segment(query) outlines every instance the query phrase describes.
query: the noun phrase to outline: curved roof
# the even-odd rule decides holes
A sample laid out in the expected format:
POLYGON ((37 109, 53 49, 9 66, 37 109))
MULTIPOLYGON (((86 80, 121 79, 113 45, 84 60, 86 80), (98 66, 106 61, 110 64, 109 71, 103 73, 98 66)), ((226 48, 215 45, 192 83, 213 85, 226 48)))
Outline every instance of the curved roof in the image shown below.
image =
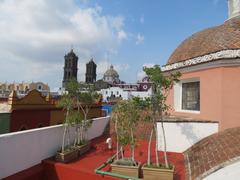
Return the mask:
POLYGON ((201 179, 211 173, 223 167, 229 165, 227 164, 233 162, 236 160, 240 160, 240 126, 235 128, 231 128, 212 135, 205 138, 195 144, 186 151, 184 152, 184 156, 189 158, 185 158, 187 162, 186 162, 186 170, 188 175, 191 175, 192 179, 201 179))
POLYGON ((191 36, 182 42, 172 54, 169 59, 167 63, 167 64, 171 64, 175 63, 201 56, 220 51, 224 50, 235 49, 240 49, 240 17, 230 19, 223 24, 222 25, 206 29, 202 31, 196 33, 191 36))
POLYGON ((107 70, 104 74, 104 76, 118 77, 119 77, 119 76, 116 70, 115 71, 112 64, 110 67, 111 68, 107 70))

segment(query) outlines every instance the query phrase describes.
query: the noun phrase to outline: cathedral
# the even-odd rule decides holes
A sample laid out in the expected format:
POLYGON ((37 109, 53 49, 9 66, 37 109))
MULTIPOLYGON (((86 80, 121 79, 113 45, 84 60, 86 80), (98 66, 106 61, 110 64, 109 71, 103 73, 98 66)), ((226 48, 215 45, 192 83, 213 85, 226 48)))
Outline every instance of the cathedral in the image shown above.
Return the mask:
MULTIPOLYGON (((86 83, 90 84, 94 84, 95 88, 98 89, 107 88, 115 84, 119 84, 122 83, 119 78, 118 72, 114 69, 113 65, 111 65, 109 69, 105 72, 103 78, 97 81, 96 80, 97 76, 96 69, 97 71, 97 66, 95 62, 93 61, 93 57, 86 65, 85 82, 86 83)), ((69 80, 73 79, 76 79, 77 81, 78 65, 78 57, 74 52, 72 48, 71 51, 64 56, 64 61, 65 59, 64 66, 64 72, 63 77, 62 86, 64 89, 66 84, 69 80)))

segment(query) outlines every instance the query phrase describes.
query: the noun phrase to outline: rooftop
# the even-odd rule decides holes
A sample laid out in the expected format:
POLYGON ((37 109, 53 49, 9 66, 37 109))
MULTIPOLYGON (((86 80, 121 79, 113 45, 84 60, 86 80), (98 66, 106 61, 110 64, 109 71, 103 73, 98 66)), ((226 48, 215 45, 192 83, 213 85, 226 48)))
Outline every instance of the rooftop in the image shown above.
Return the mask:
POLYGON ((202 31, 196 33, 191 36, 182 42, 176 49, 172 54, 168 60, 167 64, 171 64, 184 61, 190 59, 221 51, 225 50, 229 50, 240 49, 240 17, 230 19, 223 24, 222 25, 206 29, 202 31))
MULTIPOLYGON (((55 180, 62 179, 60 180, 75 179, 113 179, 111 180, 118 179, 108 176, 104 176, 95 174, 95 169, 101 165, 117 152, 115 150, 116 145, 114 142, 113 146, 113 150, 108 150, 105 141, 108 136, 102 136, 92 140, 92 147, 90 151, 82 157, 76 161, 66 164, 55 162, 52 158, 44 160, 41 164, 33 168, 31 168, 23 172, 19 173, 5 179, 8 180, 13 179, 20 176, 25 177, 31 176, 36 172, 34 177, 29 179, 41 178, 51 180, 55 180)), ((175 165, 175 172, 174 179, 179 180, 185 180, 184 158, 182 153, 168 153, 169 162, 175 165)), ((141 162, 145 164, 147 157, 147 141, 140 141, 136 150, 136 159, 141 162)), ((164 163, 163 156, 163 152, 159 152, 160 162, 164 163)), ((127 148, 124 153, 126 156, 130 155, 130 148, 127 148)), ((152 148, 152 155, 151 157, 153 161, 155 157, 154 148, 152 148)), ((108 166, 103 170, 110 171, 110 166, 108 166)), ((155 142, 153 142, 152 145, 153 147, 155 142)))

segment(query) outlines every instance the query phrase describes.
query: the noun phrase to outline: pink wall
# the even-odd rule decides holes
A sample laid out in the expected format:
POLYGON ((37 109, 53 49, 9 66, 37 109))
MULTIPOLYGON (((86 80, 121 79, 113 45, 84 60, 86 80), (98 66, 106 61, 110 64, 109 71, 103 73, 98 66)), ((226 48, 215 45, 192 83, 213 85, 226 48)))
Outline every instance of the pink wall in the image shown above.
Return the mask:
MULTIPOLYGON (((177 112, 173 110, 171 112, 172 115, 189 117, 204 120, 218 121, 220 129, 221 130, 232 127, 240 126, 240 67, 223 67, 217 68, 204 70, 193 72, 185 73, 181 76, 180 80, 195 78, 200 78, 200 113, 191 113, 177 112)), ((174 107, 174 90, 172 89, 167 100, 167 103, 174 107)))
MULTIPOLYGON (((222 69, 220 68, 216 68, 218 69, 213 69, 182 74, 180 80, 182 80, 194 78, 199 78, 200 80, 200 114, 194 113, 172 112, 173 115, 184 116, 195 118, 199 119, 206 120, 220 121, 221 117, 221 75, 222 69)), ((174 97, 173 95, 174 93, 172 88, 167 102, 173 107, 174 97)))
POLYGON ((220 129, 224 129, 234 127, 240 126, 240 67, 227 67, 223 69, 223 74, 222 79, 223 77, 222 96, 223 101, 222 108, 222 121, 220 125, 220 129))

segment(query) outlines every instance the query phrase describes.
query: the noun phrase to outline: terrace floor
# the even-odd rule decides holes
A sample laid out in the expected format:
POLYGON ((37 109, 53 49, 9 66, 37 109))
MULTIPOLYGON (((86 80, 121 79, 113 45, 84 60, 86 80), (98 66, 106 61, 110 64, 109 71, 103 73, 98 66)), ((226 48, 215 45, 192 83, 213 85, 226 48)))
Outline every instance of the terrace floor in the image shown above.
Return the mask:
MULTIPOLYGON (((113 144, 113 150, 108 150, 105 141, 107 137, 101 137, 97 138, 92 141, 92 147, 90 151, 82 157, 76 161, 68 164, 57 163, 51 159, 45 160, 43 161, 44 169, 44 179, 52 180, 56 180, 81 179, 111 179, 118 179, 108 176, 96 175, 94 170, 115 154, 115 144, 113 144)), ((174 164, 175 168, 175 172, 174 179, 177 180, 185 180, 184 158, 183 154, 179 153, 168 153, 168 158, 171 164, 174 164)), ((147 141, 140 141, 136 149, 135 155, 137 160, 142 163, 145 163, 147 159, 147 141)), ((151 156, 153 163, 155 158, 154 154, 154 144, 152 144, 152 156, 151 156)), ((125 157, 130 155, 130 149, 126 148, 124 153, 125 157)), ((159 152, 160 161, 163 162, 163 153, 159 152)), ((108 166, 103 170, 110 171, 110 167, 108 166)))

